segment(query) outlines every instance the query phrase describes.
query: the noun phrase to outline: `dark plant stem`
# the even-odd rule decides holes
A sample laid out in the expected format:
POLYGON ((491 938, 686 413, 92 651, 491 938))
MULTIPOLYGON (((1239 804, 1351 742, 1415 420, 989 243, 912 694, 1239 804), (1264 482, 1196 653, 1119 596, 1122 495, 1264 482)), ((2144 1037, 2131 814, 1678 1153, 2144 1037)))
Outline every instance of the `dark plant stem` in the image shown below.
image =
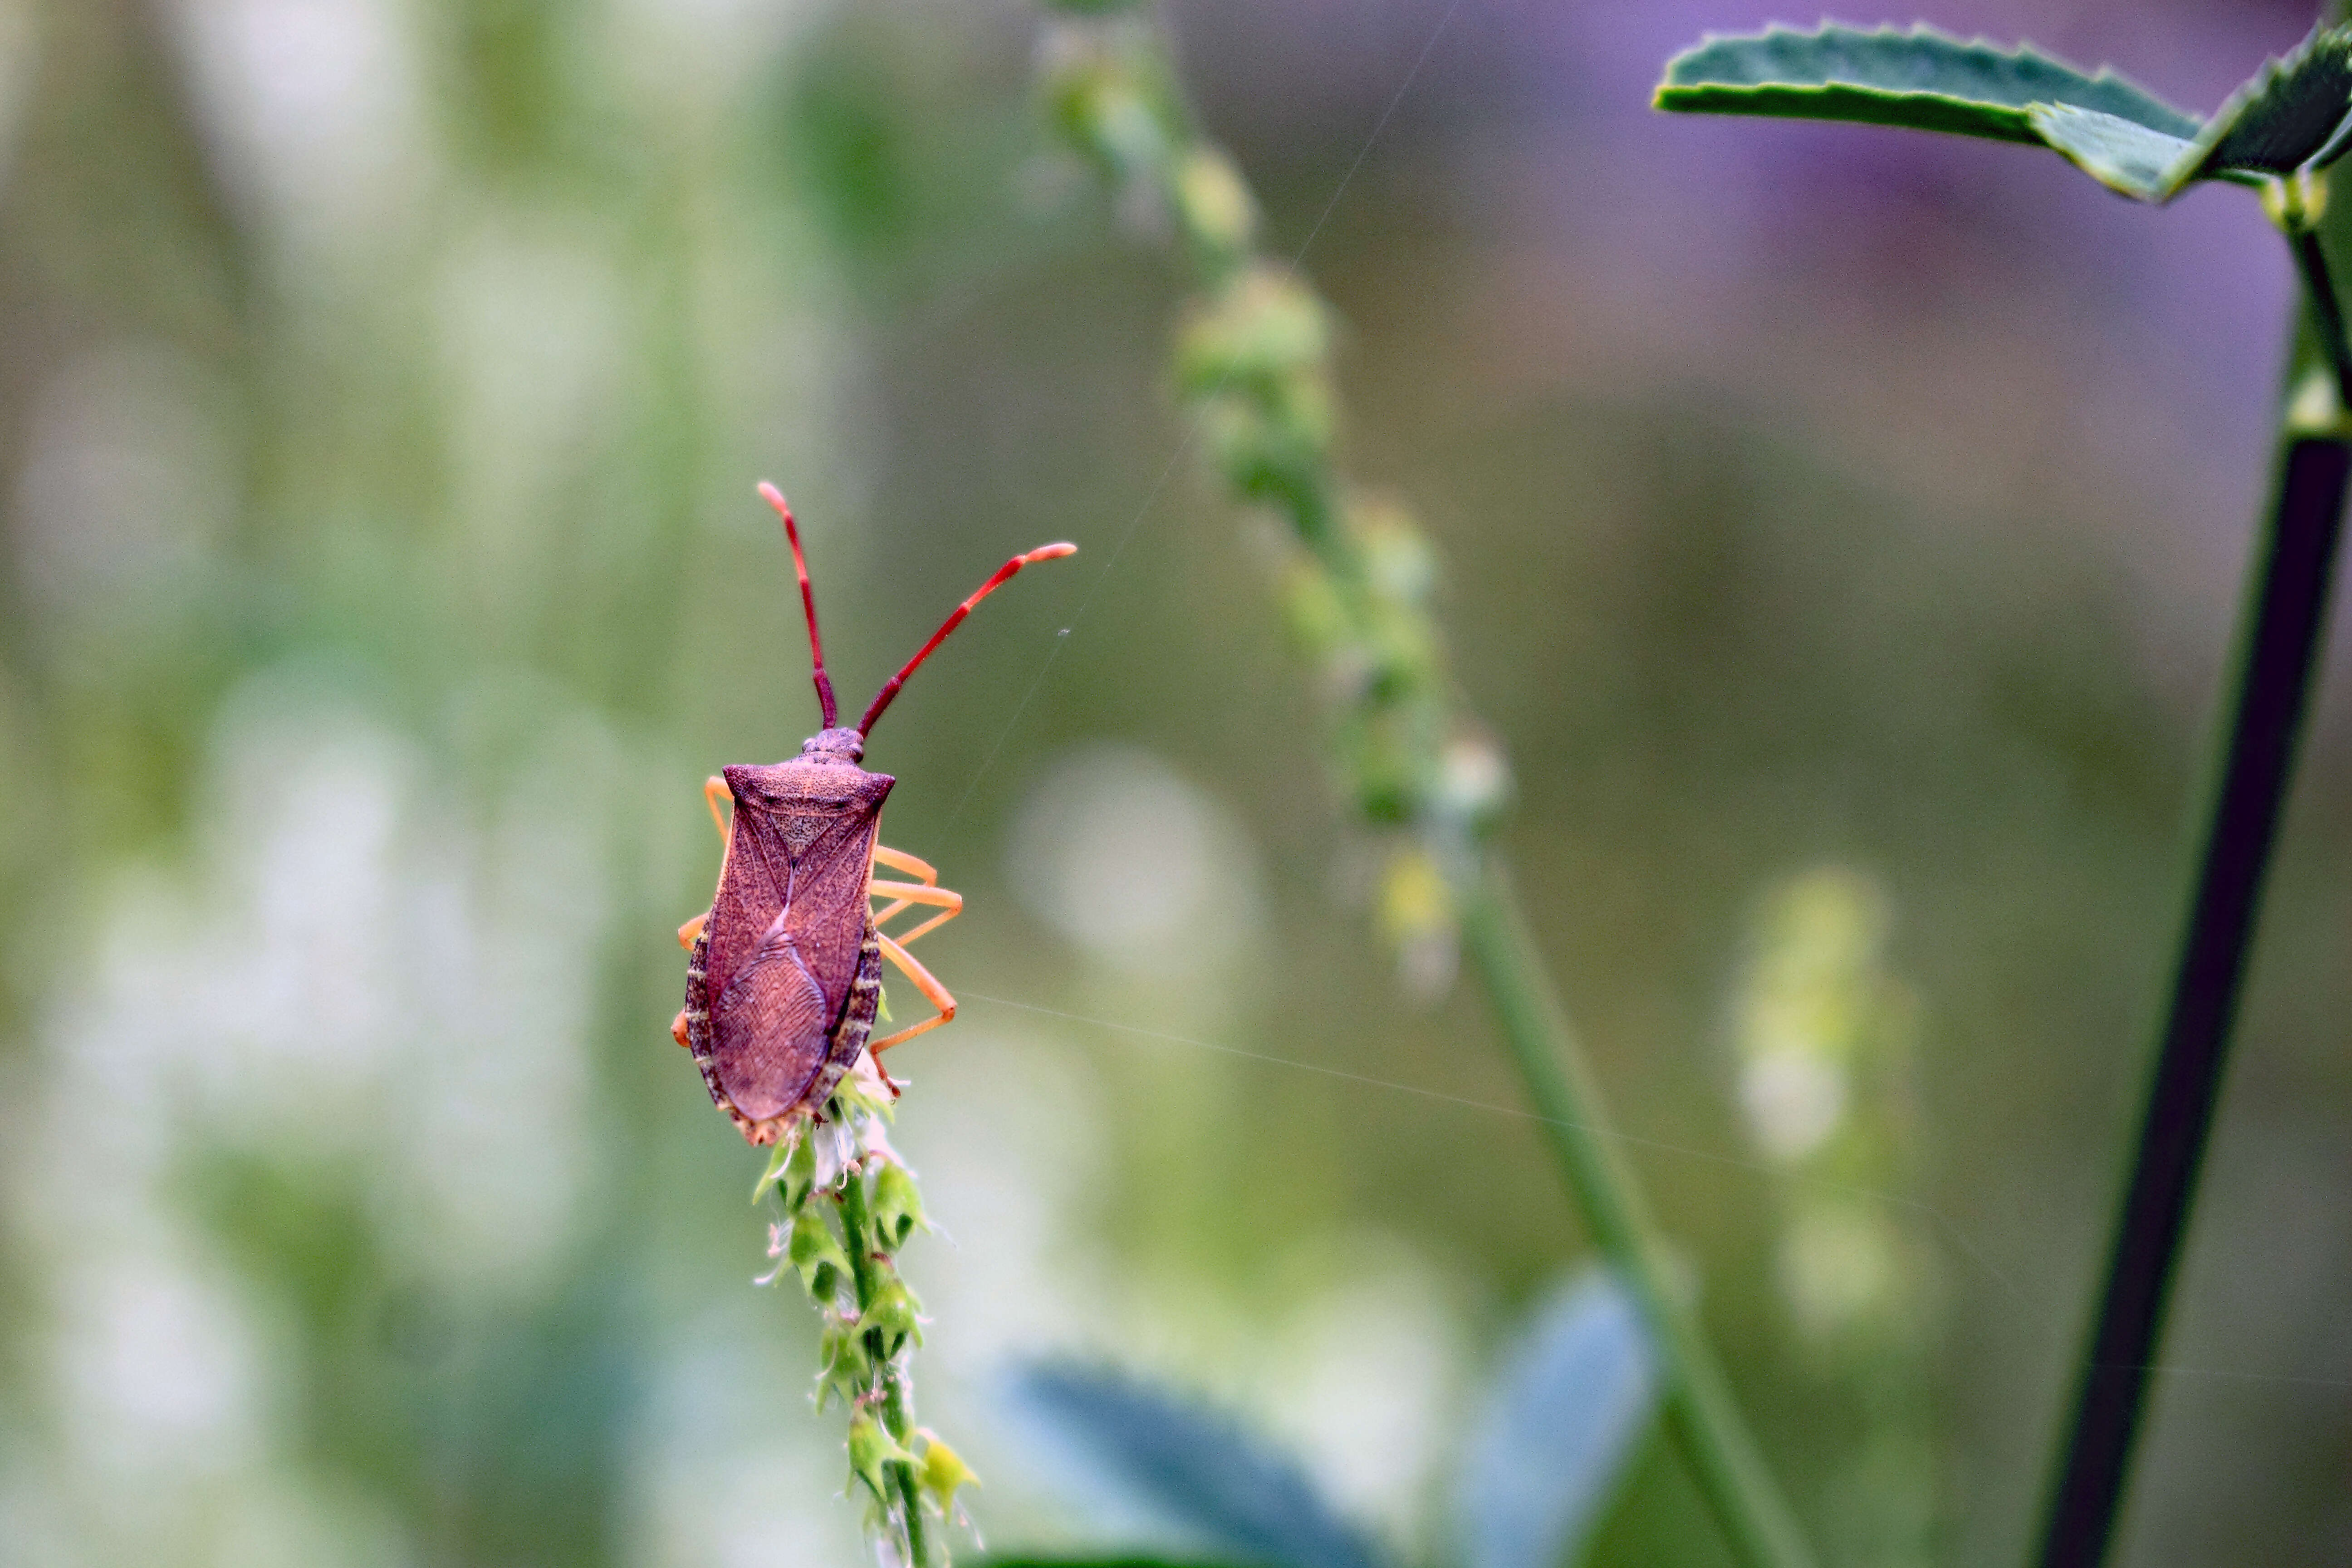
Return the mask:
POLYGON ((1633 1179, 1605 1133, 1601 1097, 1507 877, 1498 864, 1491 864, 1464 901, 1464 943, 1490 996, 1504 1040, 1594 1243, 1633 1294, 1658 1352, 1667 1426, 1739 1562, 1750 1568, 1800 1568, 1812 1560, 1740 1417, 1727 1380, 1670 1272, 1633 1179))
MULTIPOLYGON (((2241 620, 2231 705, 2224 721, 2201 854, 2136 1154, 2041 1549, 2042 1568, 2096 1568, 2110 1548, 2172 1281, 2221 1087, 2235 1014, 2326 623, 2352 467, 2352 448, 2342 437, 2300 435, 2291 426, 2284 441, 2273 508, 2241 620)), ((2306 286, 2310 315, 2336 384, 2338 411, 2352 406, 2352 356, 2317 237, 2306 231, 2289 237, 2306 286)))

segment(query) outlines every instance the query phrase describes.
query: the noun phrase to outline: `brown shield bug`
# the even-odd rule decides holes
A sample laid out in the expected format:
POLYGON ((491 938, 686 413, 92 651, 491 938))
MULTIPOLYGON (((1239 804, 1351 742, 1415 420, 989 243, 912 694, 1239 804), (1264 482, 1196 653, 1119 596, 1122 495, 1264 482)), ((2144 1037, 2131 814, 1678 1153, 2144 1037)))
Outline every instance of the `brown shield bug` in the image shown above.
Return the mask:
POLYGON ((835 696, 824 664, 813 593, 793 516, 782 493, 764 482, 759 491, 781 516, 790 543, 807 622, 822 727, 795 758, 771 765, 730 765, 704 789, 726 848, 712 907, 678 931, 690 953, 684 1006, 673 1022, 673 1037, 692 1053, 713 1099, 753 1144, 770 1144, 797 1119, 816 1113, 864 1049, 876 1054, 952 1019, 956 1000, 905 948, 961 910, 961 895, 940 887, 929 864, 878 843, 878 816, 896 779, 859 767, 866 735, 907 679, 982 599, 1028 564, 1076 552, 1073 543, 1051 543, 1011 559, 956 608, 908 663, 883 686, 855 727, 836 727, 835 696), (938 1011, 934 1016, 869 1045, 887 958, 938 1011), (938 911, 896 938, 881 930, 887 921, 918 905, 938 911), (877 879, 877 866, 909 874, 916 881, 877 879), (732 800, 731 826, 719 805, 722 795, 732 800))

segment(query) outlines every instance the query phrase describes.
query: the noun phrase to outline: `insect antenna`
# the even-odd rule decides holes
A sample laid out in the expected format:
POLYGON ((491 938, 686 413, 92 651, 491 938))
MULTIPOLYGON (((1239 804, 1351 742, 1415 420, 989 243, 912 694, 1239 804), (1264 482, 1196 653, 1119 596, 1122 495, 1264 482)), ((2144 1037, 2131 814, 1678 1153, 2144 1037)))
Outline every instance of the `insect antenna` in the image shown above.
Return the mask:
POLYGON ((758 487, 759 492, 781 516, 788 538, 803 604, 812 652, 813 681, 821 706, 822 728, 832 729, 836 724, 836 701, 835 692, 824 663, 812 585, 804 562, 794 520, 784 496, 772 484, 762 480, 758 487))
POLYGON ((1076 553, 1076 545, 1066 542, 1045 544, 1011 559, 959 605, 915 655, 896 675, 884 684, 856 727, 860 735, 867 733, 908 679, 982 599, 1029 564, 1076 553))

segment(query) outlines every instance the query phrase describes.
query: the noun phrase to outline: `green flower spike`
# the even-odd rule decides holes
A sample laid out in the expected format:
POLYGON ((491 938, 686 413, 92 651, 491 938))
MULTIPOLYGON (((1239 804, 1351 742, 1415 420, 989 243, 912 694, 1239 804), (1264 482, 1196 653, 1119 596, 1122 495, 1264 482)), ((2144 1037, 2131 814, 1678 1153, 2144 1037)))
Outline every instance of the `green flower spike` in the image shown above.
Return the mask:
POLYGON ((773 1283, 789 1273, 800 1282, 821 1318, 819 1368, 813 1397, 821 1411, 837 1397, 851 1412, 845 1442, 851 1472, 870 1495, 867 1521, 885 1561, 908 1568, 938 1568, 948 1562, 947 1543, 933 1521, 963 1520, 954 1501, 957 1489, 975 1479, 952 1449, 913 1426, 911 1359, 922 1325, 919 1301, 897 1271, 896 1254, 917 1231, 929 1229, 917 1182, 888 1142, 892 1093, 869 1058, 863 1056, 815 1119, 797 1124, 776 1149, 754 1197, 773 1189, 783 1213, 771 1229, 770 1255, 778 1264, 760 1283, 773 1283))

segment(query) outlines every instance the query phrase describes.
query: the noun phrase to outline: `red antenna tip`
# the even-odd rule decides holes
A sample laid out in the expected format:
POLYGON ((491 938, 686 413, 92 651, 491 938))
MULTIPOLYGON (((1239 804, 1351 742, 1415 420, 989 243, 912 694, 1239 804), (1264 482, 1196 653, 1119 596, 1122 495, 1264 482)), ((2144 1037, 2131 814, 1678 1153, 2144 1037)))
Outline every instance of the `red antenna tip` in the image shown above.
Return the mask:
POLYGON ((781 513, 789 513, 789 508, 785 499, 780 490, 771 482, 762 479, 756 487, 758 493, 781 513))
POLYGON ((868 731, 909 677, 984 597, 1027 565, 1076 553, 1076 544, 1055 542, 1010 559, 954 610, 911 659, 882 687, 856 727, 861 735, 868 731))

